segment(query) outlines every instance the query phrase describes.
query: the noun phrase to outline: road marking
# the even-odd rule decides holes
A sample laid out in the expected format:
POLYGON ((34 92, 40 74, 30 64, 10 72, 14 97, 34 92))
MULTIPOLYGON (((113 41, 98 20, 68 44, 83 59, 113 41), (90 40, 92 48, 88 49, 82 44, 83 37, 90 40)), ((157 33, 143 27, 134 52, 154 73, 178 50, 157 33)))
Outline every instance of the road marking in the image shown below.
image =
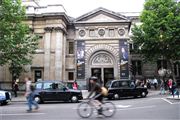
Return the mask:
POLYGON ((130 108, 118 109, 116 110, 129 110, 140 109, 153 108, 157 106, 153 105, 151 106, 138 107, 130 108))
POLYGON ((165 99, 167 98, 163 98, 161 99, 167 102, 172 105, 176 104, 180 104, 180 102, 174 102, 174 103, 169 100, 165 99))
POLYGON ((169 103, 170 104, 174 104, 165 98, 160 98, 163 100, 169 103))
POLYGON ((18 114, 0 114, 0 116, 23 116, 36 115, 42 115, 46 113, 20 113, 18 114))
MULTIPOLYGON (((118 108, 127 108, 132 106, 130 105, 115 105, 117 109, 118 108)), ((79 108, 73 108, 71 109, 75 109, 75 110, 79 108)), ((81 106, 81 108, 82 108, 82 107, 81 106)), ((93 108, 93 107, 92 106, 92 108, 93 108)))
POLYGON ((116 105, 117 108, 126 108, 131 107, 131 105, 116 105))

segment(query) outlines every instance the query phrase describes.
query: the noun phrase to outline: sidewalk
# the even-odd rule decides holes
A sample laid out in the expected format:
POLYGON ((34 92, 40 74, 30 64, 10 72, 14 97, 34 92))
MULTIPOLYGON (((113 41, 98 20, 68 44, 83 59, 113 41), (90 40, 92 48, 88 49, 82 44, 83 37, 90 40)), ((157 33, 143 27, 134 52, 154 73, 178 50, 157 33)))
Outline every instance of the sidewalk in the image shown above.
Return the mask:
MULTIPOLYGON (((162 95, 158 94, 161 92, 158 90, 148 90, 148 94, 147 97, 150 97, 158 95, 164 97, 168 98, 166 99, 171 99, 180 100, 180 95, 178 99, 178 96, 175 96, 173 99, 172 95, 164 94, 166 95, 162 95)), ((25 95, 24 97, 24 92, 18 92, 18 97, 14 97, 13 93, 12 96, 12 102, 25 102, 26 100, 25 95)), ((82 90, 83 98, 87 98, 88 94, 89 94, 88 90, 82 90)))
POLYGON ((159 95, 163 97, 163 96, 168 99, 175 100, 180 100, 180 94, 178 98, 178 95, 174 95, 174 97, 170 94, 169 93, 167 90, 166 93, 164 95, 160 95, 160 91, 158 90, 149 90, 149 92, 148 96, 152 95, 150 96, 155 95, 159 95))
POLYGON ((171 96, 168 96, 167 99, 180 100, 180 94, 178 98, 178 95, 175 95, 174 98, 171 94, 171 96))

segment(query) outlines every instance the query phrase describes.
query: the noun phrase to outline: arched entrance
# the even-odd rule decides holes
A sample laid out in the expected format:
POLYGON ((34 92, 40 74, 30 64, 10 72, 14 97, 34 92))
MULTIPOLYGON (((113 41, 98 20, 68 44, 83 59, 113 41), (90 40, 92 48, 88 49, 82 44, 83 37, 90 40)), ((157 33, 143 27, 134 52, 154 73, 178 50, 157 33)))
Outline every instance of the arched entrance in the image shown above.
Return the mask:
POLYGON ((100 51, 96 52, 90 57, 89 62, 89 70, 90 76, 97 76, 102 83, 105 84, 107 84, 105 83, 109 80, 115 79, 114 78, 117 73, 116 74, 117 68, 116 63, 117 65, 117 63, 113 55, 107 51, 100 51))

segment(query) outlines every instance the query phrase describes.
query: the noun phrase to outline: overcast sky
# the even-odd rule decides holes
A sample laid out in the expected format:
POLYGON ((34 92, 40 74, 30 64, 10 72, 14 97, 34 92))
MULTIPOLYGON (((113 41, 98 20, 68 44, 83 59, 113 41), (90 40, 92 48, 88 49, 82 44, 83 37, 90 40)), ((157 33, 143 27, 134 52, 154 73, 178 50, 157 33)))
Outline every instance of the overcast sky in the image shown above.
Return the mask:
POLYGON ((66 10, 68 15, 74 17, 78 17, 97 8, 99 7, 103 7, 112 11, 117 12, 138 12, 142 11, 144 2, 146 0, 40 0, 40 4, 42 5, 55 4, 62 4, 66 10))

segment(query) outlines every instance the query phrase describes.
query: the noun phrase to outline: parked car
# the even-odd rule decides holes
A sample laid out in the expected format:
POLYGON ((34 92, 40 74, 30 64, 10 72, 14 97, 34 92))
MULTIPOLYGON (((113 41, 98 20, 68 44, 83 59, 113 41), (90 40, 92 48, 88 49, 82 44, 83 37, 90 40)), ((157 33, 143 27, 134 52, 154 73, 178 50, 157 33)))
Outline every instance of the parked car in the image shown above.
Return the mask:
POLYGON ((11 102, 11 93, 7 91, 1 90, 0 91, 0 105, 7 104, 10 100, 11 102))
POLYGON ((105 86, 108 90, 108 99, 119 99, 121 97, 127 97, 131 96, 136 97, 140 96, 142 97, 146 97, 146 96, 148 93, 147 88, 141 87, 136 87, 134 81, 128 80, 110 80, 112 81, 108 81, 105 86))
POLYGON ((60 81, 49 80, 45 80, 43 81, 39 81, 35 83, 35 96, 34 98, 36 102, 41 103, 47 101, 69 101, 74 102, 74 103, 79 101, 79 100, 83 99, 82 93, 81 90, 76 90, 70 89, 64 84, 60 81))

